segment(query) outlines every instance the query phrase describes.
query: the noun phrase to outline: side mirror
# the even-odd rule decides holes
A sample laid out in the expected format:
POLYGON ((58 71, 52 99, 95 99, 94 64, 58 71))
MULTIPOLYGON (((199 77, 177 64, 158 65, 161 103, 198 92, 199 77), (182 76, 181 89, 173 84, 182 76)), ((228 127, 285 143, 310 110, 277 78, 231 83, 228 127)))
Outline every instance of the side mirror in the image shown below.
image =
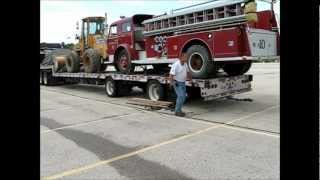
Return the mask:
POLYGON ((79 30, 79 22, 77 20, 76 25, 76 30, 79 30))

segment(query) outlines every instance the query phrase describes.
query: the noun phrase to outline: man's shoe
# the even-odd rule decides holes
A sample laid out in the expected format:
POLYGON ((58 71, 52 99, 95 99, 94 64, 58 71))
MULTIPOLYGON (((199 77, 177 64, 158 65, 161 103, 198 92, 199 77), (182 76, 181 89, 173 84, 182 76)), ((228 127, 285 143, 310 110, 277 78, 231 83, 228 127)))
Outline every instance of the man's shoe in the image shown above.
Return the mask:
POLYGON ((184 117, 185 115, 185 113, 181 112, 176 112, 175 115, 180 117, 184 117))

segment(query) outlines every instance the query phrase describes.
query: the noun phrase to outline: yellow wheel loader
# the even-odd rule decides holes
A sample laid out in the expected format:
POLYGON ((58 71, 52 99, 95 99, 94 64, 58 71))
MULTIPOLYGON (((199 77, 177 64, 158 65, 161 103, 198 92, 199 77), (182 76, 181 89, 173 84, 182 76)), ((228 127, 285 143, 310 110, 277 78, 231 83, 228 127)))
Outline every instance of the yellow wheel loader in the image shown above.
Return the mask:
MULTIPOLYGON (((105 41, 106 38, 104 33, 106 25, 105 24, 106 17, 87 17, 82 19, 81 34, 75 36, 78 41, 73 50, 68 50, 64 49, 63 52, 57 52, 53 54, 53 68, 55 72, 76 72, 83 71, 89 73, 101 72, 105 70, 107 66, 103 63, 107 60, 107 49, 105 41)), ((79 25, 77 22, 77 30, 79 25)))

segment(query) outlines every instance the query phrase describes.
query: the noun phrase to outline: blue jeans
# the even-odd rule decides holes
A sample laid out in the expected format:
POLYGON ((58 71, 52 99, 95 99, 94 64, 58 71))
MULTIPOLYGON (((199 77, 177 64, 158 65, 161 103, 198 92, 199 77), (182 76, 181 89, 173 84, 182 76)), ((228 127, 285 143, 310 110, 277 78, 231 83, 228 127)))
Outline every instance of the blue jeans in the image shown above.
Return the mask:
POLYGON ((177 96, 175 108, 175 112, 182 112, 182 106, 186 99, 186 87, 185 82, 183 82, 175 81, 173 85, 175 92, 177 96))

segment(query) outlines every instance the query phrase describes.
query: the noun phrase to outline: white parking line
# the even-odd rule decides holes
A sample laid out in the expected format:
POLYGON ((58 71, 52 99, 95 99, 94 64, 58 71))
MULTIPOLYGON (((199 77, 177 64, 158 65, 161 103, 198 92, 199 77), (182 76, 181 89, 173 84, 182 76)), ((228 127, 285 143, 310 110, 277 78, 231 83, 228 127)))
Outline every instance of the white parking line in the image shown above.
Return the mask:
POLYGON ((74 108, 72 107, 64 107, 64 108, 50 109, 40 110, 41 113, 48 112, 57 111, 62 110, 66 110, 74 108))
POLYGON ((254 130, 242 128, 240 127, 224 126, 224 128, 227 128, 239 131, 243 131, 244 132, 258 134, 272 137, 276 138, 280 138, 280 135, 279 134, 275 134, 264 132, 254 130))
POLYGON ((81 95, 75 95, 71 93, 61 92, 58 90, 59 91, 55 90, 50 90, 44 89, 43 91, 51 92, 61 94, 68 95, 82 99, 89 101, 93 101, 98 102, 109 105, 113 105, 121 108, 132 110, 136 110, 135 108, 129 107, 128 107, 124 105, 113 103, 109 103, 105 101, 98 99, 92 99, 80 96, 81 95))
MULTIPOLYGON (((264 132, 259 133, 254 130, 247 129, 244 127, 242 127, 228 126, 231 125, 235 122, 252 117, 258 114, 268 111, 272 109, 280 107, 278 106, 280 105, 276 105, 265 109, 264 110, 253 113, 250 114, 234 120, 230 121, 226 123, 216 122, 211 122, 207 120, 194 119, 190 118, 182 117, 177 117, 175 118, 187 121, 209 125, 219 125, 223 126, 237 130, 245 131, 255 133, 264 134, 268 136, 273 136, 277 137, 278 136, 272 133, 264 132)), ((157 113, 163 115, 161 116, 172 117, 172 115, 171 115, 160 113, 157 113)), ((152 113, 154 113, 153 111, 152 113)))
POLYGON ((102 118, 96 119, 98 120, 94 120, 87 122, 81 123, 64 126, 59 128, 51 129, 42 131, 40 134, 46 134, 52 132, 53 132, 64 129, 77 127, 86 125, 95 123, 103 121, 110 119, 114 119, 128 116, 138 114, 141 112, 138 112, 134 113, 121 115, 117 115, 109 116, 102 118))
POLYGON ((231 121, 225 124, 217 125, 213 125, 201 130, 175 138, 172 139, 167 141, 162 142, 158 144, 152 145, 148 147, 135 151, 112 158, 107 160, 101 161, 91 164, 77 168, 69 170, 50 176, 44 177, 43 179, 49 180, 61 178, 67 176, 74 175, 94 168, 111 163, 117 161, 148 151, 161 147, 165 145, 169 144, 198 135, 217 128, 222 127, 227 127, 227 125, 247 118, 251 117, 269 110, 280 106, 276 105, 255 113, 252 113, 248 115, 231 121))

